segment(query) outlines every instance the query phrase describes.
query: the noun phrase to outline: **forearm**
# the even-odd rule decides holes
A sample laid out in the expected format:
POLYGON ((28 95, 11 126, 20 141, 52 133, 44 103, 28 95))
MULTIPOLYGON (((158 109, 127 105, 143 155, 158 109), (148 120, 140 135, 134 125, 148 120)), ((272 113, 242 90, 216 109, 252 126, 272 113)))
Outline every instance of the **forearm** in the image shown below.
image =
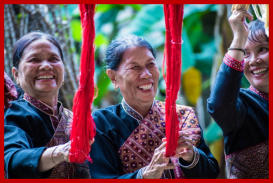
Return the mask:
MULTIPOLYGON (((238 36, 237 36, 235 37, 234 37, 230 46, 230 48, 235 48, 244 49, 245 45, 245 40, 241 40, 243 39, 238 36)), ((244 53, 243 51, 235 50, 228 50, 228 52, 227 53, 233 58, 239 61, 242 61, 244 57, 244 53)))
POLYGON ((4 163, 5 161, 5 172, 8 178, 43 178, 47 176, 47 172, 43 173, 38 171, 39 161, 41 156, 45 148, 44 147, 40 147, 40 148, 18 149, 11 149, 5 150, 4 163))

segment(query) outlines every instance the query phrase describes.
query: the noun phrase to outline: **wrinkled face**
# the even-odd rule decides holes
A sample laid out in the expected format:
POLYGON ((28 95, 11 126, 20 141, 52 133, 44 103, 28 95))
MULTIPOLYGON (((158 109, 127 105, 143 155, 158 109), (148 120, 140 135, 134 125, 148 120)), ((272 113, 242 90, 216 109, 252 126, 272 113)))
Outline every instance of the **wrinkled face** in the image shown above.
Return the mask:
POLYGON ((262 40, 259 42, 253 42, 248 40, 245 47, 246 51, 245 60, 245 66, 244 73, 251 85, 260 91, 267 93, 268 93, 269 89, 269 45, 268 41, 264 40, 262 40))
POLYGON ((117 71, 115 71, 116 79, 115 84, 119 87, 122 94, 128 104, 132 106, 137 105, 137 103, 142 104, 152 104, 157 91, 159 76, 159 71, 155 61, 155 59, 151 52, 147 48, 143 47, 133 47, 129 48, 124 52, 121 63, 117 71))
POLYGON ((33 42, 24 49, 18 68, 18 70, 13 67, 13 74, 16 81, 22 88, 26 93, 33 97, 39 98, 41 96, 49 96, 54 97, 58 96, 58 91, 62 84, 64 77, 64 67, 58 48, 53 44, 47 40, 43 39, 40 39, 33 42))

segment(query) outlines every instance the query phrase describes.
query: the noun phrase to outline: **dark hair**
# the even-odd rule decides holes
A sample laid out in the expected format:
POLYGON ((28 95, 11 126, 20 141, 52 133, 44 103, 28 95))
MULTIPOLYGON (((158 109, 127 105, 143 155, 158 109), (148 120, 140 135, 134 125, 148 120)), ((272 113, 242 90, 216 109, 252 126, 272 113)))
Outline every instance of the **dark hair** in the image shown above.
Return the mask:
POLYGON ((24 49, 33 42, 40 39, 45 39, 49 41, 57 47, 60 53, 60 55, 63 62, 63 55, 62 50, 58 41, 51 35, 42 32, 34 31, 36 32, 31 32, 25 35, 18 40, 17 41, 14 46, 13 51, 13 66, 17 68, 20 62, 21 58, 23 54, 24 49))
POLYGON ((129 35, 129 36, 124 37, 113 40, 107 48, 106 51, 106 59, 105 57, 106 64, 106 68, 108 69, 117 70, 119 66, 122 59, 122 57, 124 53, 128 48, 135 47, 144 47, 151 51, 151 52, 155 59, 156 57, 156 55, 154 50, 150 44, 144 38, 133 35, 129 35))
POLYGON ((261 21, 257 19, 258 20, 253 21, 249 23, 249 28, 250 32, 249 30, 248 40, 252 42, 261 42, 261 40, 264 40, 268 42, 269 40, 268 36, 266 34, 264 26, 264 22, 261 21))

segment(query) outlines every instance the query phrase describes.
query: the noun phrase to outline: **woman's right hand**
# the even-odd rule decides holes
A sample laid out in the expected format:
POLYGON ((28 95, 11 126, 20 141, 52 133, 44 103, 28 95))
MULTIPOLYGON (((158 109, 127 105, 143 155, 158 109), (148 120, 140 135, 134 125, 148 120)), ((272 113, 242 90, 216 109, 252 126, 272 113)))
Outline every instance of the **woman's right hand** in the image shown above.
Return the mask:
POLYGON ((169 157, 165 157, 166 142, 163 142, 159 147, 155 149, 151 162, 145 167, 143 167, 142 174, 143 179, 157 179, 161 178, 162 174, 165 169, 174 169, 173 165, 171 164, 169 164, 169 157))
POLYGON ((67 142, 67 143, 51 147, 48 148, 43 152, 39 162, 38 168, 40 172, 43 172, 51 169, 59 164, 63 162, 69 162, 69 153, 71 146, 71 141, 67 142))
POLYGON ((236 40, 240 40, 241 45, 238 45, 238 47, 242 47, 244 46, 247 39, 249 30, 248 31, 248 26, 246 20, 247 17, 250 20, 254 19, 253 18, 251 14, 248 11, 244 10, 234 10, 229 18, 229 22, 232 30, 233 31, 234 39, 236 40))
POLYGON ((71 141, 68 142, 64 144, 58 145, 54 147, 56 149, 53 149, 51 157, 52 157, 52 161, 56 164, 58 164, 62 162, 69 162, 69 154, 71 146, 71 141))

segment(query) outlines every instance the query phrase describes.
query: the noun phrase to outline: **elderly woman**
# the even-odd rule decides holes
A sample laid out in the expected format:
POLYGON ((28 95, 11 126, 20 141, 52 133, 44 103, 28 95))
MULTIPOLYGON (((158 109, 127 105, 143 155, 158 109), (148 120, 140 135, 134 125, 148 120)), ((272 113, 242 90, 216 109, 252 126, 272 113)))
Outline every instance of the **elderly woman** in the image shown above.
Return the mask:
POLYGON ((12 70, 13 76, 16 82, 24 91, 24 95, 17 100, 11 102, 9 108, 5 111, 4 120, 4 153, 5 171, 7 178, 89 178, 90 176, 87 164, 75 164, 69 163, 69 153, 70 147, 69 136, 72 117, 72 112, 64 108, 58 100, 58 96, 59 90, 62 85, 64 78, 63 54, 60 46, 56 39, 50 35, 39 32, 33 32, 24 36, 15 43, 13 57, 13 66, 12 70))
POLYGON ((269 178, 268 143, 269 128, 268 107, 269 81, 269 40, 265 32, 264 23, 258 20, 251 22, 249 26, 244 23, 245 18, 252 20, 252 15, 243 10, 234 10, 229 20, 234 36, 230 47, 223 60, 223 62, 218 72, 214 87, 208 100, 208 111, 221 127, 224 133, 225 143, 226 169, 228 178, 269 178), (251 85, 248 89, 240 89, 241 80, 244 74, 251 85))
POLYGON ((116 88, 119 88, 123 97, 122 103, 95 111, 92 115, 95 122, 97 130, 94 144, 91 152, 91 156, 94 162, 90 166, 90 170, 92 178, 144 178, 142 179, 155 178, 216 178, 218 174, 218 164, 210 152, 203 139, 197 118, 193 109, 186 106, 177 105, 177 112, 180 123, 180 135, 175 156, 170 158, 164 155, 166 146, 165 133, 165 104, 154 99, 157 91, 159 76, 159 71, 155 59, 155 52, 149 43, 140 37, 132 36, 112 41, 107 49, 106 54, 107 74, 116 88))

